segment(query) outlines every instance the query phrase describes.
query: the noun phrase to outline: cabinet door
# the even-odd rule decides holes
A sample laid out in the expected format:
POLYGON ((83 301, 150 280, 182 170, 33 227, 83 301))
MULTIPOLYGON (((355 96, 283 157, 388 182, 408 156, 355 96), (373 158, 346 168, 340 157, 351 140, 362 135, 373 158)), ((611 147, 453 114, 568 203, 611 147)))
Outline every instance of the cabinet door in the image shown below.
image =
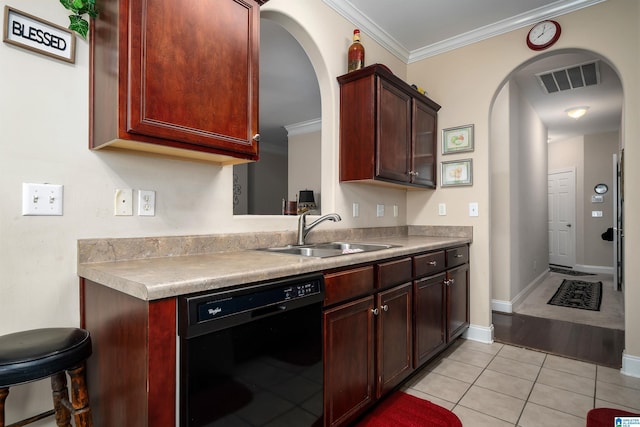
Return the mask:
POLYGON ((374 401, 374 353, 373 330, 373 297, 366 297, 324 312, 323 316, 324 332, 324 402, 325 426, 333 426, 345 424, 356 417, 360 412, 374 401))
POLYGON ((131 85, 129 90, 130 108, 128 119, 128 131, 164 138, 243 151, 252 152, 250 132, 257 129, 257 71, 259 8, 252 2, 197 0, 178 2, 170 0, 158 0, 151 2, 131 2, 131 32, 129 40, 132 60, 130 66, 131 85))
POLYGON ((104 2, 101 18, 92 23, 91 44, 91 148, 111 146, 176 156, 231 163, 237 158, 257 160, 258 146, 253 137, 258 131, 259 6, 254 0, 194 0, 183 2, 168 0, 122 1, 104 2))
POLYGON ((413 349, 412 340, 412 284, 408 283, 377 294, 377 305, 378 313, 376 317, 378 350, 377 359, 377 390, 376 397, 380 397, 397 385, 411 373, 413 349))
POLYGON ((469 265, 465 264, 447 272, 447 300, 448 304, 447 317, 447 340, 448 342, 462 334, 469 324, 469 265))
POLYGON ((416 281, 414 285, 415 341, 415 367, 421 366, 442 349, 446 343, 445 334, 445 319, 446 315, 445 294, 445 287, 446 273, 437 275, 416 281))
POLYGON ((378 78, 378 90, 379 94, 376 107, 378 112, 376 156, 376 177, 401 182, 409 182, 409 165, 411 137, 411 97, 405 92, 383 79, 378 78))
POLYGON ((415 98, 413 106, 413 147, 411 173, 410 174, 412 183, 434 188, 436 185, 436 113, 432 108, 415 98))

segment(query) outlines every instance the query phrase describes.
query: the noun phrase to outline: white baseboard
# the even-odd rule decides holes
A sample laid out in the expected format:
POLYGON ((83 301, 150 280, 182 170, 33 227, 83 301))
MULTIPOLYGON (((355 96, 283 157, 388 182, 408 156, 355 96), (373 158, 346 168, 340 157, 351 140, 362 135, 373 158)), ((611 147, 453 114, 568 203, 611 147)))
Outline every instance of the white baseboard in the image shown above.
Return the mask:
POLYGON ((588 265, 582 265, 576 264, 573 269, 577 271, 588 273, 613 275, 614 271, 613 272, 613 267, 602 266, 588 265))
POLYGON ((463 334, 463 338, 484 343, 488 344, 493 343, 494 339, 494 328, 492 324, 488 327, 481 326, 472 324, 468 328, 463 334))
POLYGON ((491 307, 492 311, 496 311, 506 313, 512 313, 515 307, 523 301, 535 288, 537 286, 545 280, 549 273, 549 269, 547 269, 537 277, 518 294, 511 301, 497 300, 491 299, 491 307))
POLYGON ((491 307, 492 311, 495 311, 505 313, 512 313, 513 311, 513 305, 511 301, 507 301, 491 299, 491 307))
POLYGON ((640 378, 640 357, 627 354, 626 355, 626 351, 623 351, 622 363, 621 374, 639 378, 640 378))

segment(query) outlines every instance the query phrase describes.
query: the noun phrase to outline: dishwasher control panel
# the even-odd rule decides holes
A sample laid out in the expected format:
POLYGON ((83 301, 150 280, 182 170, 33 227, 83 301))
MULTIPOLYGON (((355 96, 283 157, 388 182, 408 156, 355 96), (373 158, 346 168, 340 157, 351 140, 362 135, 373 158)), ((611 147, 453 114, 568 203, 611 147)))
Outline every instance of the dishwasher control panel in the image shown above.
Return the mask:
POLYGON ((196 331, 203 328, 206 323, 206 330, 217 329, 225 326, 216 324, 229 322, 242 323, 280 312, 323 301, 324 297, 324 280, 322 274, 315 274, 294 277, 272 282, 250 285, 232 290, 187 297, 181 297, 180 302, 180 331, 190 336, 189 330, 196 331))

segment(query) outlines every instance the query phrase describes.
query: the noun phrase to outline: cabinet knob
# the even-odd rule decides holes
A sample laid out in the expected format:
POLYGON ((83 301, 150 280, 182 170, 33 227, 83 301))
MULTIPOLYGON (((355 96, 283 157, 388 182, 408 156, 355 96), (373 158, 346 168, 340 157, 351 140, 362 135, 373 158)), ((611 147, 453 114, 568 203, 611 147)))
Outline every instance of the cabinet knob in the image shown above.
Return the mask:
POLYGON ((418 176, 419 174, 418 172, 414 171, 410 171, 407 173, 411 176, 418 176))
POLYGON ((384 304, 386 305, 384 305, 381 307, 383 311, 387 312, 389 308, 388 305, 384 304))
POLYGON ((437 264, 437 262, 435 261, 430 261, 428 264, 431 266, 436 266, 437 264))
POLYGON ((456 253, 455 258, 461 258, 464 256, 461 254, 457 254, 456 253))
POLYGON ((378 308, 375 308, 371 310, 374 316, 376 316, 380 313, 379 312, 378 308))
POLYGON ((260 140, 260 134, 258 133, 254 135, 253 138, 254 141, 259 142, 260 140))

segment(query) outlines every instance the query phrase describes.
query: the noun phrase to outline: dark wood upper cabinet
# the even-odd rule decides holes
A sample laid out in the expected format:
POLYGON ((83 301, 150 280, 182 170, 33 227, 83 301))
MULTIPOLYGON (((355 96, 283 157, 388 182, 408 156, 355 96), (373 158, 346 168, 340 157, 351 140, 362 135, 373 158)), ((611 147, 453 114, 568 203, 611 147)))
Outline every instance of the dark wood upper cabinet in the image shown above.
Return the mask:
POLYGON ((375 64, 339 77, 340 90, 340 181, 357 181, 411 188, 436 188, 436 147, 437 111, 441 108, 438 104, 411 87, 380 64, 375 64))
POLYGON ((254 0, 194 0, 183 2, 168 0, 103 1, 99 18, 92 22, 90 40, 90 64, 91 70, 90 93, 90 148, 97 149, 107 147, 121 148, 224 164, 241 163, 258 160, 258 144, 254 137, 258 131, 259 3, 254 0))

